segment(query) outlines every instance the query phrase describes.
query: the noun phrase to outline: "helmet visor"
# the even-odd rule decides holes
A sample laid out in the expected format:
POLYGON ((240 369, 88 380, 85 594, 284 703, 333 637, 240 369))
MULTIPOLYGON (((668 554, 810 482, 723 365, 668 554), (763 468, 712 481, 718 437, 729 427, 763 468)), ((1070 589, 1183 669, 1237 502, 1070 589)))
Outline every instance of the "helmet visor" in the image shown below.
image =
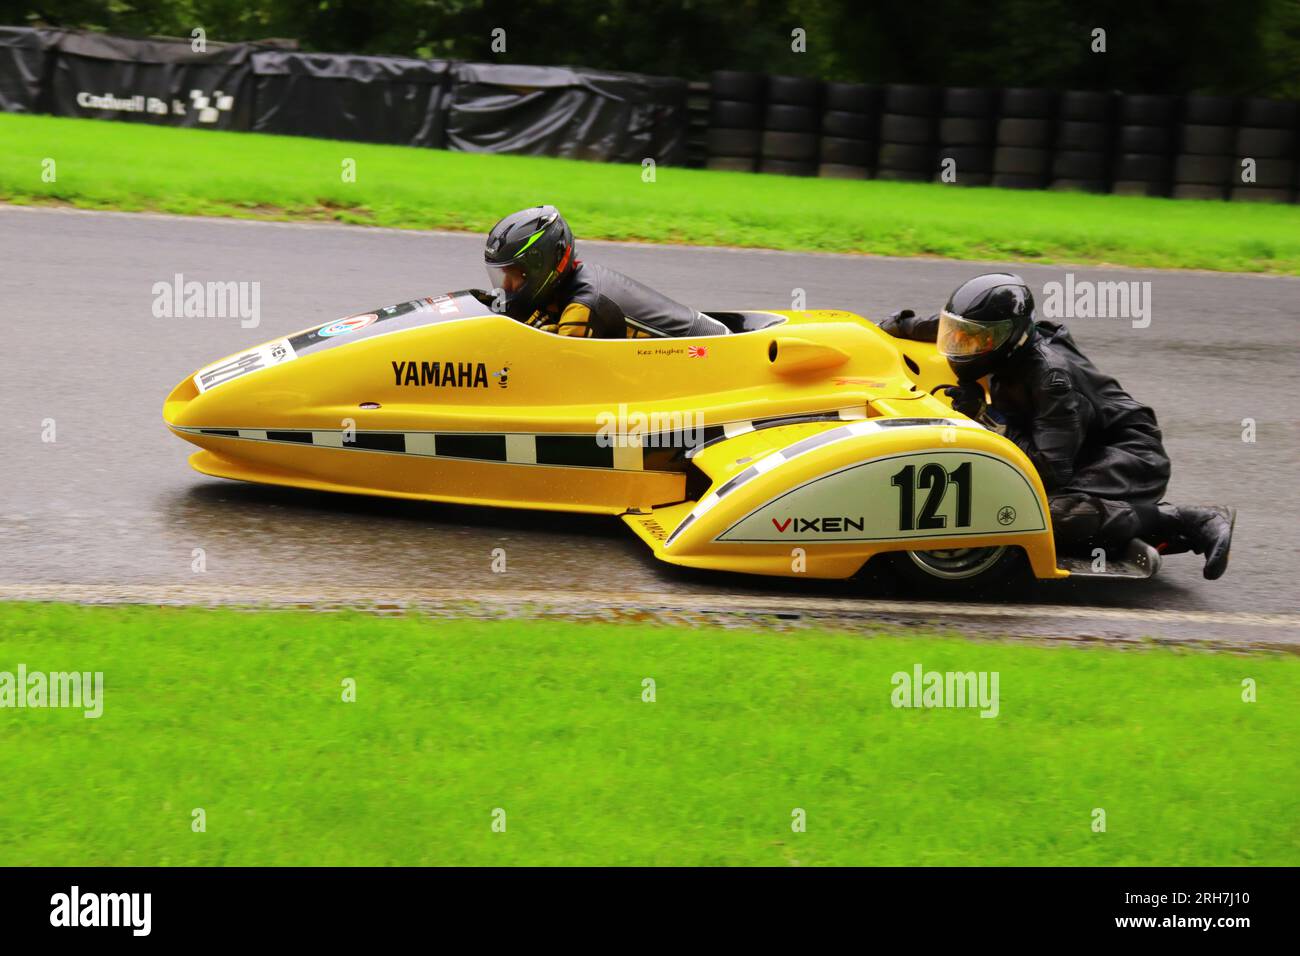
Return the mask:
POLYGON ((508 295, 515 294, 524 288, 527 280, 527 275, 522 265, 515 263, 497 264, 487 263, 486 267, 492 290, 501 289, 508 295))
POLYGON ((1013 332, 1014 322, 1011 318, 990 323, 972 321, 945 310, 941 312, 937 340, 938 350, 946 357, 967 357, 988 354, 1006 342, 1013 332))

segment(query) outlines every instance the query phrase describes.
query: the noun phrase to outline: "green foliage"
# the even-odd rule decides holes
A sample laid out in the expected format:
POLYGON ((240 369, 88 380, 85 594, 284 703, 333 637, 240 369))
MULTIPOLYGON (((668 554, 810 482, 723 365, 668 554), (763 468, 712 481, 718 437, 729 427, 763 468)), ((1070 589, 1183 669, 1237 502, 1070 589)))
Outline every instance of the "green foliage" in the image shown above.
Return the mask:
POLYGON ((98 0, 19 0, 9 22, 40 22, 138 35, 159 34, 188 37, 193 27, 203 26, 211 40, 298 39, 304 49, 416 55, 533 64, 566 64, 697 78, 719 68, 818 76, 829 79, 952 85, 1120 89, 1130 92, 1193 92, 1296 95, 1300 65, 1300 4, 1295 0, 1189 0, 1141 3, 1119 0, 1082 4, 1066 0, 934 0, 919 4, 912 0, 696 0, 533 0, 524 4, 459 0, 121 0, 106 5, 98 0), (807 31, 807 53, 791 52, 791 29, 807 31), (1091 52, 1092 29, 1107 30, 1107 53, 1091 52), (506 53, 494 53, 490 44, 493 28, 506 29, 506 53))

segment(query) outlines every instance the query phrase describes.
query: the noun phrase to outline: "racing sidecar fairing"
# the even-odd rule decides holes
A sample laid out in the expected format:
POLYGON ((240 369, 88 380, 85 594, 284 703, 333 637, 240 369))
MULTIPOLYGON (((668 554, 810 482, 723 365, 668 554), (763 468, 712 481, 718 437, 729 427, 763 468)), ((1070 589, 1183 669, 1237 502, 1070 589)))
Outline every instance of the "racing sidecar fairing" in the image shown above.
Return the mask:
POLYGON ((774 575, 840 578, 852 576, 878 555, 889 555, 912 573, 939 582, 979 579, 1022 553, 1037 578, 1066 577, 1056 562, 1046 496, 1032 464, 1015 445, 956 412, 933 391, 952 377, 933 345, 894 339, 858 315, 836 310, 711 312, 732 334, 692 338, 610 340, 569 338, 543 332, 492 311, 488 294, 471 290, 410 301, 321 325, 253 347, 206 366, 177 385, 164 402, 164 420, 176 434, 200 448, 189 460, 199 472, 219 477, 321 490, 460 503, 619 515, 661 560, 687 566, 774 575))

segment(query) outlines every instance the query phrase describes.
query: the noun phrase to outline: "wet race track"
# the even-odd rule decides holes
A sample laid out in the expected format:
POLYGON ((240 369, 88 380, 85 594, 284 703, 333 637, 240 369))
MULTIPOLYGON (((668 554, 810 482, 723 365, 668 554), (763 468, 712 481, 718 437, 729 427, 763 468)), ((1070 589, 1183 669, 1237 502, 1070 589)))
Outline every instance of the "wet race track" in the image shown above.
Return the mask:
MULTIPOLYGON (((486 284, 478 236, 0 208, 0 295, 6 320, 3 362, 4 496, 0 509, 0 587, 63 585, 74 600, 79 586, 327 587, 379 598, 389 589, 449 588, 467 594, 504 590, 665 594, 697 603, 769 595, 825 600, 857 595, 844 584, 756 579, 678 570, 659 563, 616 518, 505 511, 360 498, 241 485, 198 475, 185 464, 192 447, 169 434, 161 420, 161 400, 180 379, 214 358, 303 327, 419 296, 486 284), (178 273, 187 280, 260 282, 261 325, 245 329, 236 318, 154 318, 152 286, 178 273), (508 573, 491 573, 491 552, 506 548, 508 573), (196 547, 207 555, 202 577, 191 569, 196 547)), ((1172 556, 1154 581, 1131 584, 1088 582, 1028 586, 1023 603, 1158 611, 1203 613, 1225 622, 1251 615, 1292 613, 1300 570, 1296 471, 1300 463, 1300 279, 1078 267, 1074 278, 1151 282, 1152 322, 1141 329, 1125 318, 1066 320, 1083 350, 1158 414, 1174 464, 1169 499, 1185 503, 1229 502, 1239 509, 1231 569, 1220 582, 1203 581, 1196 556, 1172 556), (1246 418, 1255 420, 1255 442, 1241 440, 1246 418)), ((805 290, 807 308, 845 308, 877 319, 899 307, 934 311, 961 280, 988 269, 982 264, 579 242, 582 257, 622 270, 697 308, 790 308, 793 289, 805 290)), ((1037 293, 1047 281, 1064 281, 1065 267, 1014 266, 1037 293)))

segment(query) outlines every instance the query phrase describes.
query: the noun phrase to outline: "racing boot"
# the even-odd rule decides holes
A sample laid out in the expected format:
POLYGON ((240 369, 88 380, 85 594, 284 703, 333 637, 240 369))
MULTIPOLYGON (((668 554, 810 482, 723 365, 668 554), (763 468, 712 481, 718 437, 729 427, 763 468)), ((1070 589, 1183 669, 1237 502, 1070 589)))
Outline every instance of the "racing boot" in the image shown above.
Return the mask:
POLYGON ((1228 563, 1230 546, 1235 520, 1235 509, 1222 506, 1198 507, 1179 507, 1163 502, 1158 506, 1162 536, 1157 549, 1165 555, 1189 552, 1205 555, 1204 578, 1214 580, 1223 575, 1228 563))

